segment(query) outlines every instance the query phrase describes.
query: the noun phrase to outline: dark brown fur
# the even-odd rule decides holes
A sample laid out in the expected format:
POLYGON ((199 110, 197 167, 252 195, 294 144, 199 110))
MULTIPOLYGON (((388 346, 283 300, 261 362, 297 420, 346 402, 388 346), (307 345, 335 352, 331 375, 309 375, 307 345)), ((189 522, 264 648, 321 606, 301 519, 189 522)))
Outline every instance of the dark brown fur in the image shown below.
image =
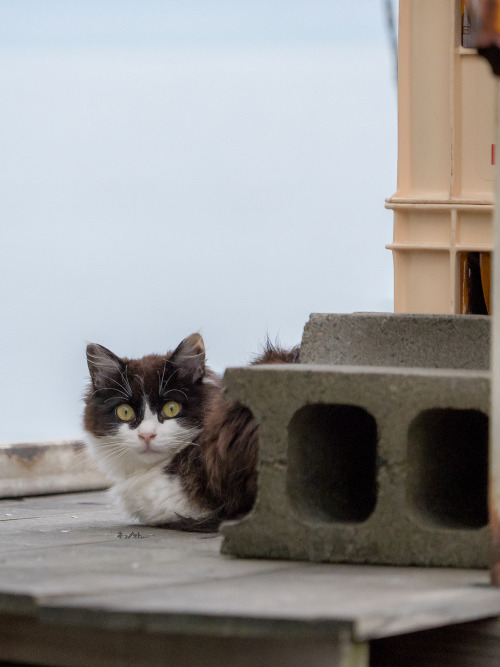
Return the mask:
MULTIPOLYGON (((258 429, 256 423, 248 408, 225 399, 222 391, 213 396, 205 411, 203 431, 197 439, 197 446, 187 447, 177 455, 167 469, 167 473, 179 475, 183 481, 184 486, 191 498, 201 504, 209 503, 214 511, 213 518, 202 522, 183 522, 185 527, 202 530, 217 524, 222 520, 233 519, 246 514, 254 504, 257 488, 258 429)), ((299 346, 287 350, 278 345, 273 345, 268 338, 263 350, 251 361, 252 365, 266 364, 297 363, 299 359, 299 346)))

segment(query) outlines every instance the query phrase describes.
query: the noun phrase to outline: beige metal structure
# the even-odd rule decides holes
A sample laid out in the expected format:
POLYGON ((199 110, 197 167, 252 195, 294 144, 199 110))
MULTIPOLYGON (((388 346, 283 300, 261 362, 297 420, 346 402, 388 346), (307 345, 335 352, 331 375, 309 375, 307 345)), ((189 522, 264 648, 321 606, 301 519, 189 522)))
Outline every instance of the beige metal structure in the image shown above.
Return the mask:
POLYGON ((388 246, 393 252, 395 276, 395 312, 432 313, 489 313, 489 263, 493 242, 494 167, 495 157, 495 79, 488 64, 474 49, 461 46, 467 43, 467 18, 460 0, 400 0, 399 71, 398 187, 396 193, 387 200, 387 207, 394 210, 394 242, 388 246), (477 305, 478 292, 481 305, 477 305))
MULTIPOLYGON (((500 525, 499 521, 500 513, 500 316, 500 254, 495 252, 494 274, 493 307, 496 314, 493 318, 492 336, 492 362, 491 366, 492 378, 490 442, 489 465, 489 517, 492 533, 492 547, 491 551, 492 569, 492 581, 495 585, 500 587, 500 525)), ((500 248, 500 207, 495 207, 495 247, 500 248)), ((496 196, 500 198, 500 177, 496 184, 496 196)), ((500 85, 496 80, 498 101, 500 103, 500 85)), ((497 136, 500 141, 500 123, 497 129, 497 136)))

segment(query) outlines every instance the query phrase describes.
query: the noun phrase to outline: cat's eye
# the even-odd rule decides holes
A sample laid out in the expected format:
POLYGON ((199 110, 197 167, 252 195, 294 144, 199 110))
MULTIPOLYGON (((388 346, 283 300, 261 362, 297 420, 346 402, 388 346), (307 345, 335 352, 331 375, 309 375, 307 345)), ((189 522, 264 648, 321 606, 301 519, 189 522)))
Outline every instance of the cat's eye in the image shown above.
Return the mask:
POLYGON ((130 405, 126 404, 120 404, 116 409, 116 414, 118 418, 122 421, 126 422, 131 421, 135 417, 135 413, 133 409, 130 405))
POLYGON ((180 412, 181 406, 178 402, 174 401, 169 401, 163 406, 162 411, 163 415, 167 418, 173 418, 177 416, 180 412))

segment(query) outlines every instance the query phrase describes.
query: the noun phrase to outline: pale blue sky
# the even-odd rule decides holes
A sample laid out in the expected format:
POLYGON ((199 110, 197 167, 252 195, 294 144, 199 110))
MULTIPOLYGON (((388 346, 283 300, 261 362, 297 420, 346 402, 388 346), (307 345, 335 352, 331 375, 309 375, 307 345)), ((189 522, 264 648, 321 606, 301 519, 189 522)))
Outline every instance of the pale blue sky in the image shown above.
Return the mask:
POLYGON ((0 271, 3 324, 0 335, 1 398, 5 413, 0 441, 42 440, 80 435, 81 392, 86 379, 85 342, 100 342, 118 354, 131 357, 171 349, 187 334, 200 329, 205 338, 209 361, 218 370, 246 362, 266 336, 279 336, 284 344, 298 343, 309 313, 392 309, 392 257, 383 246, 392 240, 392 217, 383 202, 396 188, 396 93, 381 0, 264 2, 125 0, 3 0, 0 4, 0 88, 2 92, 0 135, 0 212, 3 256, 0 271))
POLYGON ((174 44, 206 45, 277 44, 336 44, 357 42, 376 45, 380 43, 382 0, 356 0, 351 3, 339 0, 207 0, 108 0, 4 0, 0 5, 0 48, 21 48, 30 50, 40 48, 63 48, 72 50, 91 47, 111 49, 123 45, 128 49, 134 46, 157 45, 163 47, 174 44))

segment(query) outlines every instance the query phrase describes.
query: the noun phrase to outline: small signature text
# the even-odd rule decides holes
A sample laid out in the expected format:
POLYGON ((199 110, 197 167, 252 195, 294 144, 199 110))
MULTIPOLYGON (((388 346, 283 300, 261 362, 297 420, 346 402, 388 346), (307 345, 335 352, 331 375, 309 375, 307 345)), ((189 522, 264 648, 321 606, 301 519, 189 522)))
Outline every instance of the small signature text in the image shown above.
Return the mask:
POLYGON ((145 537, 138 531, 133 531, 130 533, 124 533, 120 530, 116 536, 120 539, 144 539, 145 537))

